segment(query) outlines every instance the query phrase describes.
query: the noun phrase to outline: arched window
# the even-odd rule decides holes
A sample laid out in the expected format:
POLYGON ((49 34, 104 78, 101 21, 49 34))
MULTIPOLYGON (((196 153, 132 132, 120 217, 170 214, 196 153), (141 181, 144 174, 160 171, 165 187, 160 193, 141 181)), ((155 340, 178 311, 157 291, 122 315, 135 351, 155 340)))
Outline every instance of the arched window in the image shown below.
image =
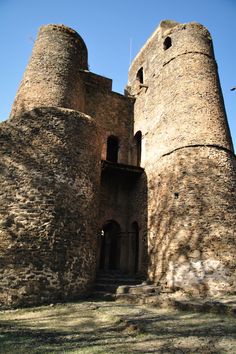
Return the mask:
POLYGON ((136 77, 136 78, 139 82, 141 84, 145 83, 144 82, 143 67, 141 67, 138 71, 136 77))
POLYGON ((171 37, 166 37, 163 43, 163 47, 165 51, 166 50, 172 46, 172 42, 171 37))
POLYGON ((140 166, 141 162, 141 155, 142 145, 141 147, 142 143, 142 135, 141 131, 140 131, 136 132, 136 133, 134 137, 135 151, 136 157, 136 161, 135 161, 137 166, 140 166))
POLYGON ((107 142, 107 151, 106 160, 112 162, 118 162, 118 158, 119 142, 118 138, 115 136, 112 135, 108 137, 107 142))

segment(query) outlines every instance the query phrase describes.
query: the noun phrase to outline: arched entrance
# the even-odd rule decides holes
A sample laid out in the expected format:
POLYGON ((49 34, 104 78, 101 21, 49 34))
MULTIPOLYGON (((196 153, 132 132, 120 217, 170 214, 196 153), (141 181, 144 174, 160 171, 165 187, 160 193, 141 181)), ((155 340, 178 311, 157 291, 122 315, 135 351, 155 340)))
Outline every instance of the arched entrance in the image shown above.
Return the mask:
POLYGON ((100 241, 100 247, 99 268, 100 270, 109 271, 120 271, 120 264, 121 242, 121 230, 119 224, 115 221, 111 220, 106 223, 103 227, 101 232, 100 241))

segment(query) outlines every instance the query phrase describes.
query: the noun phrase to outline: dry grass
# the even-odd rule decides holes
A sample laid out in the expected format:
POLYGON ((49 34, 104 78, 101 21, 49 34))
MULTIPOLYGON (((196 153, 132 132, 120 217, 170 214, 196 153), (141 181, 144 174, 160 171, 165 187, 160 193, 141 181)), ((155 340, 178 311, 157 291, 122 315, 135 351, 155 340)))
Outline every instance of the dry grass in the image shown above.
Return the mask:
POLYGON ((143 306, 127 305, 111 302, 77 302, 79 303, 60 304, 53 306, 44 306, 34 308, 0 312, 0 354, 78 353, 89 354, 95 353, 102 354, 112 353, 117 354, 140 353, 192 353, 196 354, 203 353, 236 353, 236 319, 232 317, 225 317, 214 314, 191 313, 160 309, 143 306))

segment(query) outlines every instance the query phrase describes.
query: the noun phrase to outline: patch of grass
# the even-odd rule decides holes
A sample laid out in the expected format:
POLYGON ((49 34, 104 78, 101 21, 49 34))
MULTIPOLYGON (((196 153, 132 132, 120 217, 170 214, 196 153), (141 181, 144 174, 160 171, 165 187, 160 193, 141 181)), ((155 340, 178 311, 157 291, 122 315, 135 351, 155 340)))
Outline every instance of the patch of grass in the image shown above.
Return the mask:
POLYGON ((232 317, 225 317, 213 314, 195 313, 189 313, 172 310, 160 309, 137 305, 128 305, 111 302, 80 302, 76 303, 60 304, 53 306, 48 306, 0 312, 0 354, 56 354, 60 353, 105 354, 112 353, 116 354, 143 353, 223 353, 236 353, 236 319, 232 317))

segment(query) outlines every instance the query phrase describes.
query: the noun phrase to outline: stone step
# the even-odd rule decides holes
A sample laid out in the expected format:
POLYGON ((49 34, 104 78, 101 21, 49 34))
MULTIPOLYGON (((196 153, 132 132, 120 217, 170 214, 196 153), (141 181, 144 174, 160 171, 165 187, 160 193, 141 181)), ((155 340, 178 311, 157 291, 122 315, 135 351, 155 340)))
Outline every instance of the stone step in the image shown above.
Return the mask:
POLYGON ((161 290, 160 288, 154 285, 138 284, 140 285, 122 285, 117 288, 116 293, 119 294, 128 294, 126 293, 138 295, 147 294, 159 294, 161 290))
POLYGON ((128 274, 116 273, 118 274, 112 273, 113 274, 107 273, 98 273, 96 277, 97 278, 101 278, 113 280, 119 279, 134 280, 143 280, 143 277, 139 276, 132 275, 128 274))
POLYGON ((133 285, 131 284, 136 285, 142 283, 142 280, 134 278, 122 278, 124 277, 116 278, 111 278, 101 277, 97 277, 96 279, 96 283, 105 283, 122 285, 128 284, 133 285))
POLYGON ((97 290, 101 291, 105 291, 113 293, 115 293, 117 289, 119 286, 118 284, 114 284, 106 282, 105 283, 101 282, 96 282, 94 285, 94 289, 97 290))
POLYGON ((156 291, 152 285, 152 287, 143 282, 143 278, 130 276, 128 273, 127 275, 117 272, 108 272, 110 273, 102 272, 98 272, 96 280, 94 286, 93 298, 99 297, 106 298, 110 298, 115 300, 116 294, 125 294, 129 293, 135 295, 145 293, 155 293, 156 291))
POLYGON ((118 302, 131 304, 140 305, 145 305, 143 304, 154 306, 162 307, 158 297, 158 294, 154 293, 144 294, 137 294, 127 293, 125 294, 116 294, 115 300, 118 302))

